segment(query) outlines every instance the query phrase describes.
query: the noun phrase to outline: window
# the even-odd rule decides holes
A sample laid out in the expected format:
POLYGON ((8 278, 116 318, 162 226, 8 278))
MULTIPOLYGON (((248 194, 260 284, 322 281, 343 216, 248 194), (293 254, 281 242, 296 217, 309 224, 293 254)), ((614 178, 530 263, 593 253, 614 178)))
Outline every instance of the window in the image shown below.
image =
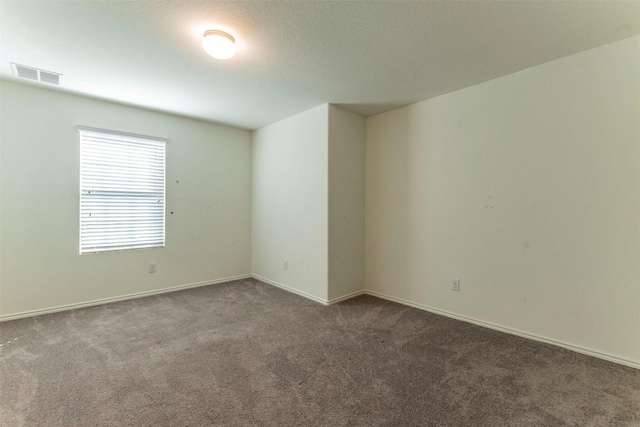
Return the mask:
POLYGON ((87 253, 154 247, 163 247, 165 243, 165 150, 166 140, 157 138, 84 128, 79 128, 80 136, 80 254, 87 253))

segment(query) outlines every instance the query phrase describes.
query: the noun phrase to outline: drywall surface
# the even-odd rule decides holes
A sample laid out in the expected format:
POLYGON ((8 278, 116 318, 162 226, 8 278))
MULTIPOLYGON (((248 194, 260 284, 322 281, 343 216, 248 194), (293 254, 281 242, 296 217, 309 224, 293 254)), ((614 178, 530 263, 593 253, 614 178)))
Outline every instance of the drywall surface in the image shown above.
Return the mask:
POLYGON ((640 37, 634 37, 545 64, 466 89, 366 119, 366 289, 374 292, 523 332, 640 364, 640 37), (450 291, 451 278, 461 279, 461 292, 450 291))
POLYGON ((365 163, 364 118, 330 104, 329 109, 329 218, 329 301, 364 290, 364 249, 365 163))
POLYGON ((1 86, 0 265, 0 312, 2 316, 191 284, 250 274, 250 227, 251 161, 250 132, 204 122, 123 106, 29 86, 2 81, 1 86), (79 137, 77 129, 79 125, 168 138, 166 173, 166 247, 162 248, 79 255, 79 137), (146 267, 151 260, 157 262, 157 273, 149 274, 146 267))
POLYGON ((327 301, 328 261, 328 110, 329 105, 325 104, 253 132, 252 155, 252 256, 253 275, 322 301, 327 301), (288 265, 284 268, 285 260, 288 265))

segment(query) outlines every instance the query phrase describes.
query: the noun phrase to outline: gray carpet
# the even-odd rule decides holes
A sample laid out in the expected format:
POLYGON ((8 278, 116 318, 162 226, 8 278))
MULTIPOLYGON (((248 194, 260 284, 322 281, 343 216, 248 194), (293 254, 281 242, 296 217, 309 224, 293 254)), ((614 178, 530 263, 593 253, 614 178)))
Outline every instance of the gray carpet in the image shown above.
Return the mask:
POLYGON ((640 426, 640 371, 618 365, 367 296, 359 297, 328 308, 254 280, 245 280, 0 324, 0 421, 3 426, 26 425, 76 426, 472 426, 640 426))

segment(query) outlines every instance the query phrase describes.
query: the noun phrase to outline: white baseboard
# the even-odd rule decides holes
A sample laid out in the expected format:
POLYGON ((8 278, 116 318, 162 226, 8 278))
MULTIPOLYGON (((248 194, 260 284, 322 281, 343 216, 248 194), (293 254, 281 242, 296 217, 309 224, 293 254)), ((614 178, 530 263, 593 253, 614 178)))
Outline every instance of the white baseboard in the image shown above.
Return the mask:
POLYGON ((365 294, 369 295, 440 315, 463 321, 502 332, 545 343, 564 348, 575 352, 594 357, 640 370, 640 362, 604 353, 537 335, 525 332, 484 321, 428 306, 378 292, 370 290, 365 290, 365 294))
POLYGON ((280 283, 265 278, 254 274, 251 276, 257 280, 258 280, 271 285, 306 298, 324 305, 329 305, 330 303, 329 301, 315 296, 280 283))
POLYGON ((365 294, 437 314, 529 339, 561 347, 579 353, 598 358, 640 370, 640 362, 604 353, 510 328, 443 310, 371 290, 358 291, 330 300, 326 300, 254 274, 248 274, 177 286, 155 290, 135 293, 122 296, 100 299, 79 303, 70 304, 0 316, 0 322, 13 320, 64 311, 155 295, 193 288, 229 282, 253 277, 258 280, 327 306, 365 294))
POLYGON ((364 290, 357 291, 338 297, 328 300, 323 299, 307 293, 288 286, 254 274, 251 276, 255 279, 274 286, 306 298, 318 303, 322 304, 326 306, 330 305, 353 298, 365 294, 364 290))
POLYGON ((365 293, 364 289, 359 291, 353 292, 342 296, 340 297, 334 298, 328 301, 328 305, 331 305, 340 302, 366 294, 365 293))
POLYGON ((192 288, 222 283, 249 278, 253 276, 247 274, 208 281, 177 286, 155 290, 135 293, 122 296, 99 299, 80 303, 69 304, 42 309, 28 311, 6 315, 0 315, 0 322, 41 315, 64 311, 116 302, 177 291, 192 288))

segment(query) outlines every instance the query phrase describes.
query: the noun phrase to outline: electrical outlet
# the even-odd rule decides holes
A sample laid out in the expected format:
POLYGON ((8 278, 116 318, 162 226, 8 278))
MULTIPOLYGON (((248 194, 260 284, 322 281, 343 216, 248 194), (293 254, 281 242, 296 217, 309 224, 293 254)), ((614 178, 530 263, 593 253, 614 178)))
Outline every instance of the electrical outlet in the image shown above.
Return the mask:
POLYGON ((148 267, 148 273, 156 273, 156 269, 157 267, 156 262, 149 262, 148 267))
POLYGON ((283 264, 283 268, 284 270, 288 270, 288 261, 286 260, 284 260, 283 264))
POLYGON ((451 290, 454 291, 459 292, 460 290, 460 279, 455 279, 455 278, 451 280, 451 290))

